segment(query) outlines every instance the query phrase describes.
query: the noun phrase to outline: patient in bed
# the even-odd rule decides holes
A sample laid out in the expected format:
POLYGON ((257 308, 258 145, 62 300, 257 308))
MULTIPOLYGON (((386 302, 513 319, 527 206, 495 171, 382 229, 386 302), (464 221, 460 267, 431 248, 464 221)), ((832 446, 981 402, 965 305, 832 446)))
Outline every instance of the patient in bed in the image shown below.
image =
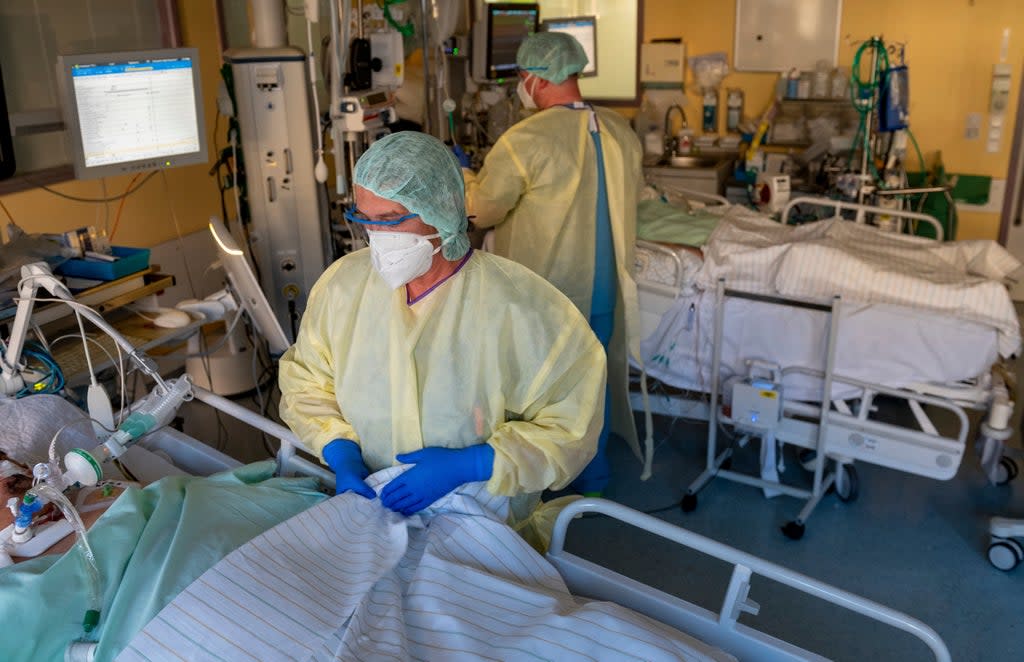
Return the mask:
MULTIPOLYGON (((15 516, 9 505, 20 503, 25 494, 33 485, 31 468, 10 458, 4 450, 0 449, 0 503, 5 506, 0 511, 0 531, 13 524, 15 516)), ((138 486, 138 483, 107 480, 93 486, 72 491, 67 495, 78 511, 87 530, 129 486, 138 486)), ((47 504, 33 517, 33 525, 38 526, 63 519, 62 512, 52 504, 47 504)), ((60 554, 66 552, 75 543, 75 535, 70 533, 41 553, 46 554, 60 554)), ((12 558, 16 563, 24 559, 12 554, 12 558)))

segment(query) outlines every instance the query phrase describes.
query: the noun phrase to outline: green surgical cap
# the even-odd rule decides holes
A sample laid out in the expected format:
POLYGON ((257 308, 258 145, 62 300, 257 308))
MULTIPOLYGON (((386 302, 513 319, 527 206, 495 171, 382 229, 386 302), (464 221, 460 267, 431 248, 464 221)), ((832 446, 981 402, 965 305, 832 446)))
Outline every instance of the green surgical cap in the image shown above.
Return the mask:
POLYGON ((516 61, 521 69, 555 84, 560 84, 572 75, 582 72, 589 61, 581 44, 570 35, 559 32, 540 32, 528 36, 518 49, 516 61))
POLYGON ((465 209, 464 181, 458 161, 452 152, 439 140, 427 134, 409 131, 393 134, 375 142, 359 159, 355 168, 354 183, 385 199, 400 203, 438 231, 443 242, 442 254, 449 261, 460 260, 468 251, 470 246, 467 234, 468 221, 465 209))

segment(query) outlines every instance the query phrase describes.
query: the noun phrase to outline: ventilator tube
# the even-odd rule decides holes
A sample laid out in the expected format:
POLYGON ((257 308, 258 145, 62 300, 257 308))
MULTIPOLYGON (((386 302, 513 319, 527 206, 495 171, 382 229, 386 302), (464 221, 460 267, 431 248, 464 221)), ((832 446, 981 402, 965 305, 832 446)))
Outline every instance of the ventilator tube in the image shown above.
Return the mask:
POLYGON ((96 484, 102 477, 102 462, 121 456, 129 446, 147 433, 170 422, 182 402, 191 399, 191 384, 186 375, 166 384, 168 387, 166 393, 159 387, 140 402, 138 410, 129 415, 115 432, 111 434, 105 442, 88 451, 78 448, 73 449, 66 454, 64 460, 66 471, 64 478, 68 485, 79 484, 84 486, 96 484))

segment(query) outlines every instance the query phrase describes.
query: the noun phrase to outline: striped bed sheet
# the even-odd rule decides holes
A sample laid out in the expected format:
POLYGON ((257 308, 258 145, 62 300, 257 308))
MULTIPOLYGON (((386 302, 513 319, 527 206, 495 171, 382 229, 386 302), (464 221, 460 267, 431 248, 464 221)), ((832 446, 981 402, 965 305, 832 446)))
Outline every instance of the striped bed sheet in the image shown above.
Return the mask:
POLYGON ((1018 316, 1005 284, 1020 276, 1022 264, 993 240, 945 242, 883 232, 872 227, 834 218, 801 226, 785 226, 754 214, 727 211, 704 248, 704 264, 696 279, 697 288, 712 292, 719 278, 724 278, 730 288, 750 292, 823 300, 839 294, 844 300, 865 304, 889 304, 933 312, 995 328, 999 335, 999 352, 1004 358, 1018 353, 1021 343, 1018 316))
MULTIPOLYGON (((379 502, 348 493, 328 500, 284 522, 231 553, 182 592, 141 631, 117 659, 121 661, 218 659, 231 660, 487 660, 632 660, 728 660, 733 658, 651 619, 609 602, 585 602, 572 596, 557 571, 506 524, 507 499, 492 497, 479 482, 443 498, 422 514, 407 519, 384 509, 379 502)), ((377 491, 405 468, 396 466, 373 475, 368 481, 377 491)))

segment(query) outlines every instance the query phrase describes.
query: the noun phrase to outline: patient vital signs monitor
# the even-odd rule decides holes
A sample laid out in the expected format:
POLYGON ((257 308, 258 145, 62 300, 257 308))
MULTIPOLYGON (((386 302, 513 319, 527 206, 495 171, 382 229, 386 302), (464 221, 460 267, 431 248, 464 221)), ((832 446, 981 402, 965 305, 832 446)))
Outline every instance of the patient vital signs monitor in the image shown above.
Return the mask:
POLYGON ((58 75, 64 116, 72 154, 75 176, 81 180, 207 162, 207 150, 197 51, 194 47, 104 54, 61 56, 58 60, 58 75))
POLYGON ((580 74, 581 77, 598 76, 597 59, 597 35, 596 16, 581 16, 580 17, 545 19, 543 23, 543 30, 551 32, 563 32, 573 37, 581 44, 588 59, 588 64, 580 74))
POLYGON ((495 3, 486 5, 483 14, 477 21, 474 27, 474 50, 473 73, 474 78, 481 81, 491 81, 516 77, 517 70, 516 57, 519 46, 527 36, 537 31, 540 11, 538 4, 518 3, 495 3))

